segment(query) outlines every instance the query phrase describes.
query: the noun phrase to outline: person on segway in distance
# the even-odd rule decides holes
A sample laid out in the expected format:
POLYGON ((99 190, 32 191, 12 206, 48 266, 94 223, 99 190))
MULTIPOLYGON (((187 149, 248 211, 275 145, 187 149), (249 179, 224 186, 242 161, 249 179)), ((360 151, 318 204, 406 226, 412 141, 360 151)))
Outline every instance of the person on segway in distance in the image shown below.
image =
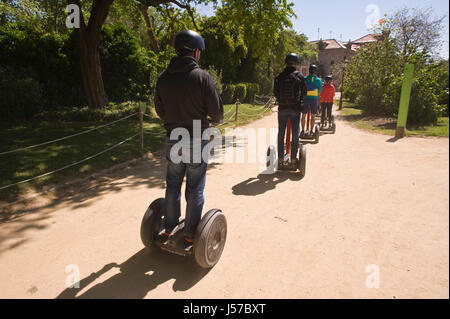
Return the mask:
MULTIPOLYGON (((155 106, 157 114, 163 121, 167 133, 166 146, 167 168, 165 202, 164 225, 163 241, 169 238, 174 228, 178 226, 181 213, 180 203, 181 199, 181 189, 184 178, 186 175, 186 213, 184 242, 180 244, 185 249, 191 247, 194 241, 196 230, 201 218, 204 202, 204 192, 208 162, 202 155, 203 150, 209 141, 194 139, 194 121, 201 124, 201 134, 210 127, 210 122, 219 123, 223 122, 223 103, 210 74, 200 68, 198 63, 202 53, 205 49, 204 39, 195 31, 186 30, 177 34, 175 41, 175 46, 178 56, 173 58, 168 67, 158 78, 155 94, 155 106), (188 147, 189 154, 182 154, 183 160, 179 164, 171 158, 171 150, 180 141, 170 139, 172 131, 183 127, 190 133, 190 139, 188 147), (201 154, 192 154, 199 151, 201 154), (195 142, 201 144, 196 146, 195 142)), ((181 153, 187 149, 183 147, 181 153)))
POLYGON ((317 75, 318 71, 318 67, 315 65, 311 65, 309 69, 309 75, 305 79, 307 91, 307 94, 305 98, 302 113, 303 115, 301 121, 302 132, 301 135, 303 135, 305 130, 305 124, 307 115, 309 108, 311 111, 311 128, 314 126, 316 113, 318 112, 319 101, 319 97, 322 90, 322 83, 321 79, 317 75))
POLYGON ((278 132, 278 168, 280 169, 284 163, 285 149, 284 142, 288 120, 291 120, 292 130, 291 161, 292 167, 297 167, 297 155, 299 147, 300 113, 302 109, 303 100, 306 94, 306 87, 305 80, 302 74, 297 70, 299 65, 300 60, 298 54, 292 53, 285 58, 286 68, 275 78, 274 85, 274 94, 278 102, 279 107, 278 118, 279 131, 278 132))
POLYGON ((335 88, 332 82, 332 76, 325 76, 325 84, 323 85, 323 89, 320 95, 321 109, 321 127, 325 127, 327 120, 328 126, 330 129, 332 125, 332 109, 334 101, 335 93, 335 88))

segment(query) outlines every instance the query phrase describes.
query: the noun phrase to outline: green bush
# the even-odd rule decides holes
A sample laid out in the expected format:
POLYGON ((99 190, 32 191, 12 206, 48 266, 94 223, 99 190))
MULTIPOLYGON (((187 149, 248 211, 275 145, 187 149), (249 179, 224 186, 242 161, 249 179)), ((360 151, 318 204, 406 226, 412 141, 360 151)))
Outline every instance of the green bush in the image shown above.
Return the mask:
POLYGON ((242 103, 244 103, 247 95, 247 88, 246 84, 242 83, 240 83, 236 85, 235 94, 235 99, 240 99, 238 100, 242 103))
POLYGON ((148 100, 153 90, 151 86, 151 77, 157 77, 157 59, 153 51, 149 51, 139 46, 137 38, 122 24, 119 23, 112 26, 105 25, 102 30, 102 40, 100 49, 102 65, 102 73, 104 82, 105 90, 110 101, 119 103, 131 100, 148 100))
MULTIPOLYGON (((82 83, 76 39, 74 31, 68 34, 47 33, 22 23, 0 25, 0 59, 2 63, 0 85, 1 116, 3 120, 28 118, 43 110, 48 114, 53 111, 75 106, 87 105, 82 83)), ((157 76, 157 57, 153 52, 140 47, 134 35, 121 24, 111 26, 104 26, 102 33, 102 40, 100 49, 103 79, 106 93, 110 101, 119 103, 132 100, 137 101, 148 101, 153 91, 153 87, 157 76)))
POLYGON ((253 103, 255 94, 259 94, 260 89, 258 83, 246 83, 247 91, 245 102, 246 103, 253 103))
POLYGON ((212 66, 211 65, 207 72, 212 76, 215 85, 219 94, 222 94, 223 90, 222 77, 222 73, 218 71, 212 66))
POLYGON ((385 41, 372 44, 361 48, 351 61, 346 70, 344 89, 344 96, 360 105, 365 115, 386 116, 397 116, 403 80, 403 71, 406 63, 411 63, 415 65, 415 71, 408 117, 408 124, 427 125, 436 123, 446 106, 442 104, 442 97, 448 89, 448 81, 444 80, 448 77, 448 69, 443 68, 441 64, 434 62, 425 52, 417 53, 407 57, 403 56, 399 53, 392 39, 386 39, 385 41))
POLYGON ((343 98, 348 99, 351 103, 355 103, 357 95, 357 93, 349 86, 345 86, 344 84, 343 94, 343 98))
MULTIPOLYGON (((29 90, 30 97, 20 96, 16 93, 17 99, 27 99, 34 102, 28 104, 26 117, 41 107, 52 109, 62 106, 80 105, 84 103, 82 86, 80 79, 80 72, 75 51, 76 42, 73 36, 53 33, 45 33, 23 23, 7 24, 0 26, 0 55, 3 65, 8 66, 2 71, 13 74, 18 79, 31 79, 40 89, 42 98, 37 99, 35 90, 29 90)), ((17 106, 14 102, 7 100, 5 96, 1 95, 0 100, 8 102, 3 104, 3 109, 8 108, 12 110, 4 113, 22 117, 22 113, 16 113, 17 106)), ((29 91, 25 90, 20 93, 26 96, 29 91)), ((2 94, 6 92, 3 89, 2 94)))
POLYGON ((9 67, 0 67, 0 97, 1 101, 0 114, 0 118, 3 120, 18 118, 30 118, 41 109, 45 102, 41 85, 35 78, 36 76, 32 70, 24 70, 20 73, 9 67))
POLYGON ((236 86, 233 84, 229 84, 225 85, 222 93, 221 96, 224 103, 225 104, 230 104, 234 103, 235 96, 235 92, 236 86))

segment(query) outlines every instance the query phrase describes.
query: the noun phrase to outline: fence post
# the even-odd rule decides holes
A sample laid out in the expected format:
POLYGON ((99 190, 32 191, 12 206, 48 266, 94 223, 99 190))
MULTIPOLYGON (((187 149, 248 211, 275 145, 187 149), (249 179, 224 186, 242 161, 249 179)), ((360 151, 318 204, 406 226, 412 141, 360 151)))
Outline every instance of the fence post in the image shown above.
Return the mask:
POLYGON ((236 122, 238 119, 239 103, 240 105, 239 99, 237 99, 236 104, 235 120, 236 122))
POLYGON ((406 133, 406 127, 409 108, 410 97, 411 95, 412 84, 414 73, 414 64, 406 64, 404 71, 404 76, 401 94, 401 96, 398 115, 398 119, 396 133, 395 138, 401 138, 405 137, 406 133))
POLYGON ((140 105, 139 110, 139 152, 142 153, 143 153, 143 147, 144 143, 143 138, 143 114, 142 105, 140 105))

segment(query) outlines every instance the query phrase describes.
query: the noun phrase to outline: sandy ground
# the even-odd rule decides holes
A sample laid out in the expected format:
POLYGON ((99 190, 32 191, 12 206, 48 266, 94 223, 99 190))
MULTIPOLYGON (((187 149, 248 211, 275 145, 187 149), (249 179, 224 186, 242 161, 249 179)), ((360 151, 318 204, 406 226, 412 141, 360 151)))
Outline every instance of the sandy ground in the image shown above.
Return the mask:
MULTIPOLYGON (((222 298, 449 298, 449 139, 411 138, 395 141, 386 136, 358 130, 338 121, 337 135, 323 135, 319 145, 308 145, 307 176, 301 180, 296 174, 260 175, 262 164, 225 164, 212 166, 208 174, 205 209, 221 207, 228 219, 228 238, 223 255, 216 267, 209 271, 199 270, 191 260, 161 252, 147 252, 140 241, 139 232, 141 219, 150 202, 164 194, 164 162, 157 157, 115 174, 113 179, 59 200, 11 214, 0 225, 0 298, 222 298), (72 265, 78 266, 81 283, 80 289, 66 289, 66 285, 76 273, 72 265), (379 269, 379 288, 367 288, 367 278, 374 278, 379 269)), ((276 127, 276 113, 248 126, 262 128, 276 127)), ((267 149, 259 148, 257 154, 264 155, 267 149)))

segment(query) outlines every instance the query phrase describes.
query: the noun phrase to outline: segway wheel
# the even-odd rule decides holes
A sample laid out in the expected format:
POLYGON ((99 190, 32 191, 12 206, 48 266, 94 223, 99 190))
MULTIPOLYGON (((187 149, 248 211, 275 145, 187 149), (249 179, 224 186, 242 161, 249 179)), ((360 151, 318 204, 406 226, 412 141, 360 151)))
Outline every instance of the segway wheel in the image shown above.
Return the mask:
POLYGON ((141 223, 141 227, 140 232, 142 242, 144 246, 151 249, 155 247, 155 241, 157 237, 158 233, 162 226, 162 222, 163 214, 165 207, 165 199, 161 198, 156 200, 150 205, 145 214, 141 223))
POLYGON ((305 146, 304 145, 300 145, 299 150, 299 156, 298 165, 298 169, 301 175, 304 176, 306 175, 306 164, 307 150, 305 146))
POLYGON ((266 167, 268 168, 274 165, 275 165, 276 161, 276 156, 277 156, 276 152, 278 151, 276 149, 273 145, 268 148, 267 155, 266 167))
POLYGON ((336 126, 335 119, 334 115, 331 116, 332 126, 332 133, 335 134, 336 132, 336 126))
POLYGON ((221 210, 217 209, 208 212, 201 220, 196 233, 194 244, 194 256, 197 263, 200 267, 208 269, 213 268, 219 260, 223 251, 225 245, 227 233, 227 224, 226 219, 221 210))
POLYGON ((316 125, 314 131, 314 136, 315 144, 318 144, 319 143, 320 135, 320 129, 318 125, 316 125))

